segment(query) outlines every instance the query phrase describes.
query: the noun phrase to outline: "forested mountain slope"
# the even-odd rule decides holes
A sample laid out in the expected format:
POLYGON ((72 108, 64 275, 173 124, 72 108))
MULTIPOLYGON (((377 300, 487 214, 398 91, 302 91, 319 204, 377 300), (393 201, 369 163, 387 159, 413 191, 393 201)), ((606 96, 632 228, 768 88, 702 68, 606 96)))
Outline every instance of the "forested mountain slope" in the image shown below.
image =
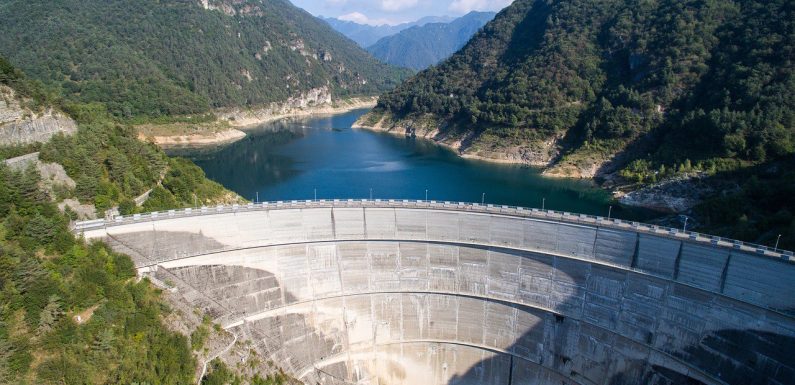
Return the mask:
POLYGON ((786 0, 655 0, 565 0, 561 1, 517 0, 480 31, 464 48, 447 61, 418 74, 393 91, 382 96, 376 109, 360 123, 388 130, 404 129, 461 147, 463 154, 549 166, 549 174, 586 177, 603 175, 623 168, 622 176, 645 183, 683 170, 712 172, 757 164, 789 156, 795 149, 795 61, 794 2, 786 0))
POLYGON ((496 13, 486 12, 473 12, 447 23, 432 23, 414 27, 404 30, 392 36, 382 38, 366 49, 376 57, 386 63, 401 67, 422 70, 447 58, 466 44, 469 39, 484 25, 494 17, 496 13))
POLYGON ((203 112, 212 108, 234 106, 255 106, 299 96, 313 89, 326 88, 336 98, 352 95, 377 94, 393 87, 408 73, 380 63, 366 52, 319 20, 285 0, 17 0, 0 3, 0 53, 32 77, 58 89, 64 96, 83 102, 104 102, 114 115, 121 117, 173 115, 203 112))
MULTIPOLYGON (((69 208, 73 204, 94 207, 101 216, 106 209, 119 204, 121 212, 128 213, 224 202, 241 202, 240 198, 205 178, 203 172, 189 161, 169 158, 154 145, 139 141, 131 128, 113 119, 100 103, 82 104, 57 97, 51 90, 28 78, 0 56, 0 87, 10 89, 28 111, 64 110, 79 123, 79 128, 73 136, 56 135, 50 142, 11 147, 0 145, 0 384, 18 385, 49 384, 163 384, 177 385, 196 383, 197 367, 207 355, 205 342, 234 338, 212 328, 209 321, 195 320, 192 309, 181 313, 167 304, 160 292, 145 280, 138 280, 131 260, 100 243, 88 244, 70 232, 68 225, 79 214, 69 208), (131 200, 148 189, 153 189, 148 200, 140 208, 131 200), (50 174, 60 169, 60 175, 45 178, 44 171, 50 174)), ((204 383, 283 384, 288 380, 264 363, 250 360, 245 366, 261 371, 254 375, 242 376, 234 372, 217 370, 223 364, 215 361, 204 383)))

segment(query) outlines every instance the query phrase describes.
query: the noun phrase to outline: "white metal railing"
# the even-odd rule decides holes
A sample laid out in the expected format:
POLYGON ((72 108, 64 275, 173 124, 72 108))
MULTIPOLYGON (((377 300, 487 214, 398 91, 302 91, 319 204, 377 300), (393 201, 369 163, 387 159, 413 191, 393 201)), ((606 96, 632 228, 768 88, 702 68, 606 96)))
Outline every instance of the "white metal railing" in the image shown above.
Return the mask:
POLYGON ((626 230, 682 240, 689 240, 711 245, 736 249, 791 261, 795 261, 792 251, 776 250, 766 246, 689 231, 612 218, 542 209, 513 206, 445 201, 445 202, 417 200, 375 199, 338 199, 300 200, 263 202, 239 205, 191 208, 179 209, 103 219, 75 222, 72 229, 77 233, 135 223, 228 213, 286 209, 323 208, 413 208, 508 215, 523 218, 541 219, 626 230))

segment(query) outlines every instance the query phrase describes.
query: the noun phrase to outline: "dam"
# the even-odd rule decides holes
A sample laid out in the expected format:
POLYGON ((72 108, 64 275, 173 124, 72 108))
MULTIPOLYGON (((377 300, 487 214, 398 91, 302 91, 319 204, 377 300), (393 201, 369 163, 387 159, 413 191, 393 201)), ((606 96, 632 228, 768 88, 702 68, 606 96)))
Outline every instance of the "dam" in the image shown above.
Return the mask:
POLYGON ((792 253, 710 236, 620 220, 528 208, 427 201, 361 200, 279 202, 180 210, 76 223, 75 230, 89 240, 102 240, 132 257, 140 273, 168 286, 239 338, 250 340, 257 352, 306 384, 483 384, 506 385, 531 384, 795 384, 795 260, 792 253))

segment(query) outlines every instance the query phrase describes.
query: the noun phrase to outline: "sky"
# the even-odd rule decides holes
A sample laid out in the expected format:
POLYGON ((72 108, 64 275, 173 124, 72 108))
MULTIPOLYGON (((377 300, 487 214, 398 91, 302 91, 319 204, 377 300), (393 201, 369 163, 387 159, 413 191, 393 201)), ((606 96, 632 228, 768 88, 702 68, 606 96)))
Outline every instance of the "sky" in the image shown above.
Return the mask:
POLYGON ((498 11, 510 4, 514 0, 291 0, 293 4, 306 10, 316 16, 334 17, 364 24, 376 25, 387 24, 393 25, 405 22, 414 21, 426 16, 450 16, 457 17, 472 11, 498 11))

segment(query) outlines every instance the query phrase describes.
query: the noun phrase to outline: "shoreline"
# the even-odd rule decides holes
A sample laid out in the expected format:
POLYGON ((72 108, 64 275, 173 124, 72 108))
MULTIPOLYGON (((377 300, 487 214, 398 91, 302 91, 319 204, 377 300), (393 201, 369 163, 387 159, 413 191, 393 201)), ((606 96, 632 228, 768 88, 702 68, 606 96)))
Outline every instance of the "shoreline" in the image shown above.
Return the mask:
POLYGON ((228 128, 220 131, 182 135, 146 135, 139 132, 139 139, 145 141, 149 140, 161 148, 170 150, 175 149, 198 149, 232 144, 243 139, 248 135, 245 131, 251 130, 264 124, 285 119, 304 117, 323 116, 343 114, 354 110, 374 107, 377 102, 377 97, 362 97, 348 99, 331 104, 299 108, 284 109, 274 114, 272 109, 215 111, 218 120, 228 125, 228 128))
POLYGON ((231 127, 245 131, 259 126, 263 124, 289 118, 334 115, 346 113, 357 109, 372 108, 377 104, 378 97, 358 97, 342 100, 328 104, 322 104, 314 106, 290 108, 279 108, 277 112, 271 107, 256 109, 240 110, 236 109, 216 112, 216 116, 222 121, 227 122, 231 127))
MULTIPOLYGON (((628 207, 645 209, 667 214, 685 211, 695 205, 692 201, 687 205, 683 205, 680 197, 675 197, 664 191, 660 191, 655 194, 644 194, 646 199, 626 199, 638 194, 649 188, 649 186, 635 190, 627 191, 604 186, 597 181, 597 175, 589 175, 580 173, 576 176, 567 175, 561 168, 556 168, 548 162, 535 164, 520 158, 513 158, 509 159, 489 157, 478 154, 469 154, 461 151, 461 140, 457 140, 452 143, 432 138, 439 131, 430 131, 425 135, 417 135, 416 137, 433 142, 435 144, 453 151, 459 158, 504 165, 517 165, 537 169, 542 177, 553 179, 587 180, 593 182, 597 188, 601 189, 610 194, 618 204, 628 207), (669 202, 678 203, 673 205, 669 202), (664 202, 669 204, 660 204, 664 202)), ((382 125, 383 120, 372 126, 364 125, 359 121, 353 124, 351 128, 387 134, 400 137, 406 136, 401 128, 385 129, 382 125)), ((505 149, 506 153, 512 149, 505 149)))
MULTIPOLYGON (((559 155, 558 151, 550 151, 548 157, 539 157, 528 148, 516 145, 498 149, 492 152, 504 155, 504 157, 496 157, 480 152, 471 153, 462 151, 462 142, 467 139, 457 138, 451 142, 446 138, 438 139, 439 128, 415 136, 430 141, 436 144, 454 151, 459 158, 481 161, 495 164, 524 166, 538 169, 543 176, 553 179, 576 179, 593 181, 606 176, 596 172, 601 164, 595 164, 588 170, 567 168, 563 165, 555 162, 559 155)), ((365 125, 359 120, 353 123, 352 128, 361 129, 376 132, 381 132, 396 136, 404 137, 407 129, 402 127, 383 128, 384 117, 373 125, 365 125)), ((554 149, 559 138, 553 138, 543 144, 549 149, 554 149)))
MULTIPOLYGON (((435 144, 455 152, 457 156, 464 159, 480 161, 496 164, 507 165, 514 165, 534 168, 540 170, 544 170, 548 163, 536 163, 514 158, 497 158, 474 154, 465 153, 461 151, 461 146, 462 140, 457 140, 452 143, 448 143, 443 140, 434 139, 431 134, 438 133, 438 130, 428 132, 428 135, 417 135, 416 137, 433 142, 435 144)), ((380 122, 374 126, 366 126, 357 121, 353 123, 352 128, 376 132, 384 133, 399 137, 406 137, 405 133, 399 132, 393 129, 385 129, 381 127, 380 122)))
POLYGON ((150 141, 163 149, 194 148, 199 148, 224 145, 234 143, 246 137, 246 133, 237 129, 231 128, 226 130, 206 134, 200 133, 187 135, 183 135, 147 136, 143 134, 139 134, 139 139, 145 141, 150 141))

